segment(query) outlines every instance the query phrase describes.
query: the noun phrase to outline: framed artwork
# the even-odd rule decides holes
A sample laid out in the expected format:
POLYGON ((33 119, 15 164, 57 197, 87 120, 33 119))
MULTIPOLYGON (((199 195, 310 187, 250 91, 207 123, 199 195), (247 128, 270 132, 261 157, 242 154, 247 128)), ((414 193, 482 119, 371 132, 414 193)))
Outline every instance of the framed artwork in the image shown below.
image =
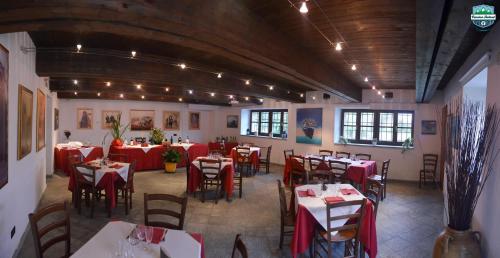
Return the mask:
POLYGON ((322 143, 322 108, 305 108, 303 109, 297 109, 297 113, 296 124, 297 125, 296 132, 296 142, 299 143, 321 145, 322 143))
POLYGON ((199 130, 200 128, 200 113, 198 112, 190 112, 189 115, 189 130, 199 130))
POLYGON ((121 111, 115 111, 105 110, 103 111, 102 112, 102 119, 101 121, 102 125, 102 129, 110 129, 112 125, 113 122, 117 120, 118 116, 122 115, 121 114, 121 111))
POLYGON ((180 116, 180 112, 174 111, 164 111, 163 114, 163 122, 162 120, 164 130, 179 130, 180 128, 180 121, 181 123, 180 116))
POLYGON ((33 92, 25 87, 19 84, 18 95, 18 152, 17 159, 20 160, 31 152, 32 146, 32 132, 33 110, 33 92))
POLYGON ((55 108, 54 111, 54 130, 58 130, 59 128, 59 109, 55 108))
POLYGON ((93 127, 93 109, 87 108, 78 108, 77 111, 77 129, 92 129, 93 127))
POLYGON ((154 110, 130 110, 130 129, 134 131, 147 131, 151 130, 154 126, 154 110))
POLYGON ((421 128, 421 134, 426 135, 435 135, 437 130, 437 124, 436 120, 422 120, 421 123, 422 130, 421 128))
POLYGON ((239 116, 237 115, 228 115, 227 118, 227 128, 238 128, 238 124, 239 116))
POLYGON ((9 53, 7 49, 0 44, 0 188, 7 184, 8 180, 8 85, 9 63, 9 53))
POLYGON ((37 102, 36 131, 36 148, 37 152, 44 148, 45 146, 45 124, 46 116, 45 112, 46 106, 46 97, 44 93, 39 89, 37 89, 37 102))

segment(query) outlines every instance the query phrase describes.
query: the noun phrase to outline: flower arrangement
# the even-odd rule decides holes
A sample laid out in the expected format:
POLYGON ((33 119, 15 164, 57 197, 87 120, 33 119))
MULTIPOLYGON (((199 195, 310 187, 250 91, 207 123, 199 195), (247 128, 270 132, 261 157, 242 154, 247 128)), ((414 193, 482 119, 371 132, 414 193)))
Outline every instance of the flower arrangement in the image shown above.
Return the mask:
POLYGON ((125 132, 128 128, 130 124, 130 123, 124 126, 121 125, 121 114, 118 114, 116 118, 111 124, 111 134, 114 140, 113 139, 112 145, 122 145, 122 137, 125 132))
POLYGON ((163 131, 161 129, 157 128, 153 128, 150 132, 151 142, 154 144, 162 144, 163 140, 165 136, 163 131))
POLYGON ((180 156, 179 152, 172 148, 164 152, 162 155, 163 158, 165 163, 176 163, 180 162, 180 156))

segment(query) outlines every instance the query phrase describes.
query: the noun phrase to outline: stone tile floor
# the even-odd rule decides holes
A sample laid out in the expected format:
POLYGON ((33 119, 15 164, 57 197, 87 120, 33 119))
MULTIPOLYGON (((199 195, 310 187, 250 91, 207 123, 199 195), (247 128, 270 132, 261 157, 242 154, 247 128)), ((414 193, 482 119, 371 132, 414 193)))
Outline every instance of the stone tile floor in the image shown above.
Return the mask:
MULTIPOLYGON (((206 258, 230 257, 235 234, 240 233, 249 250, 250 257, 291 257, 288 245, 290 238, 286 236, 284 249, 279 251, 279 203, 276 179, 281 179, 283 166, 272 165, 270 174, 259 174, 254 177, 244 179, 243 199, 235 198, 230 202, 221 199, 217 205, 210 200, 203 203, 197 198, 189 196, 185 225, 185 231, 202 233, 205 241, 206 258)), ((434 240, 442 229, 443 201, 440 192, 432 188, 419 189, 416 183, 400 182, 389 182, 387 197, 379 206, 377 222, 378 248, 378 257, 431 257, 434 240)), ((133 197, 134 206, 127 217, 124 213, 124 207, 121 200, 111 219, 118 219, 135 223, 143 223, 143 192, 183 195, 185 190, 185 170, 180 168, 176 174, 168 174, 158 171, 136 173, 135 178, 136 193, 133 197)), ((81 216, 72 208, 71 215, 71 246, 72 252, 77 250, 103 227, 109 220, 104 209, 104 202, 100 202, 96 208, 94 219, 89 219, 89 210, 83 206, 81 216)), ((71 196, 67 189, 68 178, 55 175, 47 180, 47 188, 40 203, 40 207, 56 202, 71 201, 71 196)), ((28 258, 35 257, 31 232, 29 227, 25 233, 25 238, 16 257, 28 258)), ((62 250, 62 245, 53 247, 46 257, 56 257, 55 253, 62 250)))

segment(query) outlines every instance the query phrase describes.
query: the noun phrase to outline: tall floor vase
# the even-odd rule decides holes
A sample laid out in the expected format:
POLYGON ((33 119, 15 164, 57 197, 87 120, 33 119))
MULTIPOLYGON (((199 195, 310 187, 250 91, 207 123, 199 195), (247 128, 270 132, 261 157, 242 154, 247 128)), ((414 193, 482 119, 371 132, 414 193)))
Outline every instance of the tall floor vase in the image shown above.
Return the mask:
POLYGON ((452 229, 448 227, 438 236, 436 240, 433 252, 433 258, 481 258, 480 243, 480 237, 479 232, 469 231, 471 230, 460 231, 452 229))

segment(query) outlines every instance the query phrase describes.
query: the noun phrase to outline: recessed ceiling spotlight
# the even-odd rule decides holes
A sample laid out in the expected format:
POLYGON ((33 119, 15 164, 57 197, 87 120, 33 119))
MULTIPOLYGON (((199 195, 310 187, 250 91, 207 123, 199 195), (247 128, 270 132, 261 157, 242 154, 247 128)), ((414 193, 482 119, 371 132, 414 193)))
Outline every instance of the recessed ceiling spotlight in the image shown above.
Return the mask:
POLYGON ((179 67, 184 70, 184 68, 185 70, 187 66, 185 65, 187 64, 182 63, 178 65, 180 66, 179 67))
POLYGON ((261 99, 258 100, 262 103, 263 101, 262 97, 261 99))
POLYGON ((144 99, 146 97, 143 95, 142 94, 141 99, 144 99))
POLYGON ((378 91, 377 94, 380 95, 383 93, 380 91, 378 91))
POLYGON ((123 98, 124 96, 125 95, 121 93, 119 96, 121 97, 119 98, 123 98))
POLYGON ((143 88, 142 87, 142 85, 140 84, 136 84, 136 88, 139 89, 143 88))
POLYGON ((131 55, 133 59, 136 55, 136 51, 131 51, 131 55))
POLYGON ((269 90, 273 90, 274 88, 273 84, 272 86, 271 84, 269 87, 269 90))
POLYGON ((248 101, 249 99, 249 97, 245 97, 245 100, 248 101))
POLYGON ((78 80, 74 79, 76 80, 73 80, 73 84, 76 85, 78 84, 78 80))
POLYGON ((77 48, 77 52, 81 52, 80 51, 82 47, 82 45, 81 44, 77 44, 76 46, 77 48))
POLYGON ((214 97, 215 95, 214 91, 213 93, 212 91, 210 94, 211 97, 214 97))
POLYGON ((78 95, 78 91, 77 93, 75 90, 74 95, 78 95))
POLYGON ((106 82, 106 86, 109 87, 111 86, 111 82, 107 81, 109 82, 106 82))
POLYGON ((181 102, 184 100, 181 98, 178 99, 180 103, 181 102))
POLYGON ((287 94, 290 94, 290 91, 287 91, 287 94))
POLYGON ((385 95, 384 95, 381 97, 385 99, 385 95))
POLYGON ((222 78, 222 73, 217 73, 217 78, 220 78, 218 79, 222 78))
POLYGON ((372 87, 373 90, 376 90, 376 86, 374 84, 372 87))
POLYGON ((165 90, 167 92, 169 92, 169 87, 166 87, 165 90))
POLYGON ((307 6, 306 1, 303 1, 299 10, 300 12, 300 13, 304 14, 308 13, 308 9, 307 6))
POLYGON ((233 95, 229 95, 229 98, 232 99, 233 99, 233 95))
POLYGON ((369 81, 367 76, 366 78, 365 76, 364 81, 367 82, 369 81))
POLYGON ((357 70, 357 68, 355 64, 354 63, 351 67, 351 71, 352 69, 353 71, 357 70))
POLYGON ((335 46, 335 50, 337 51, 341 51, 342 50, 342 46, 340 42, 337 42, 335 46))
POLYGON ((100 97, 101 93, 99 92, 98 91, 97 96, 100 97))
POLYGON ((248 85, 250 85, 250 80, 245 80, 245 84, 248 85))
POLYGON ((311 97, 313 98, 311 99, 316 100, 316 97, 314 96, 311 97))
POLYGON ((190 94, 193 94, 193 90, 188 90, 189 95, 190 94))
POLYGON ((301 92, 300 97, 304 97, 304 94, 302 93, 301 92))

